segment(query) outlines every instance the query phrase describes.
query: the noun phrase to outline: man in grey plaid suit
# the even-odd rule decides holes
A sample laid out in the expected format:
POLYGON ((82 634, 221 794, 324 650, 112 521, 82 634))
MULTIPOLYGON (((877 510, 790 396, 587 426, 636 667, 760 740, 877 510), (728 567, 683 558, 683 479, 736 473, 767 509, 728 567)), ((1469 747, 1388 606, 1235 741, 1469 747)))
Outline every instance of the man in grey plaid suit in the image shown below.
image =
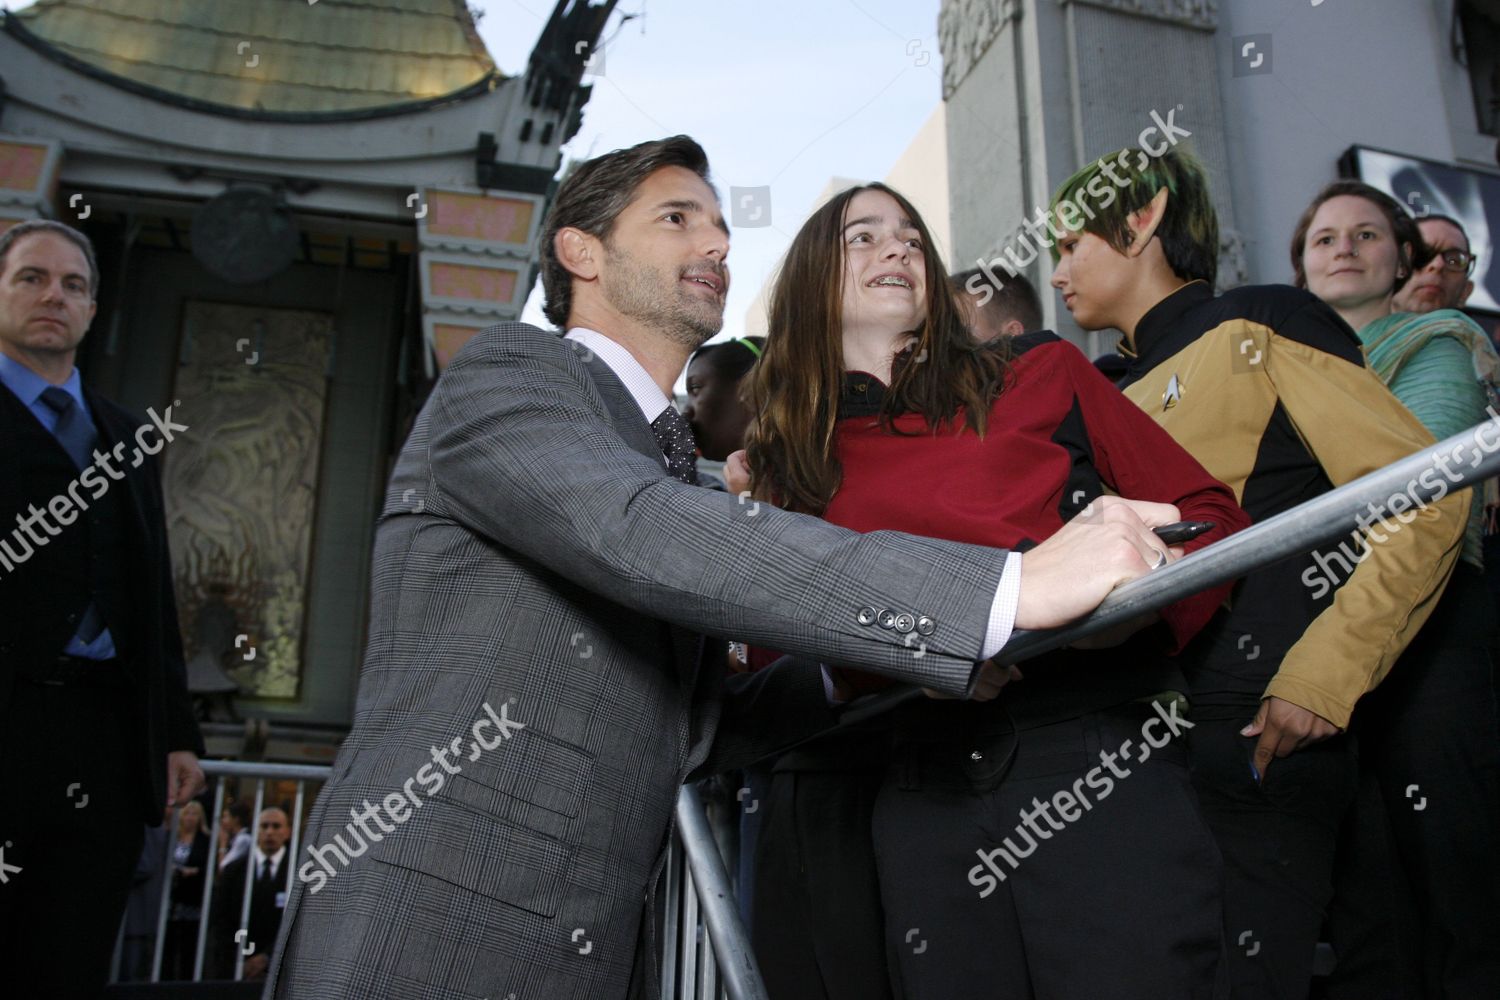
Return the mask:
POLYGON ((748 761, 834 723, 818 661, 861 666, 945 692, 965 694, 1014 628, 1052 627, 1089 611, 1116 584, 1145 573, 1161 548, 1146 526, 1176 519, 1172 507, 1111 501, 1026 554, 1024 588, 1019 554, 887 532, 861 534, 694 486, 691 437, 670 402, 671 387, 692 351, 721 327, 729 240, 701 148, 684 136, 613 152, 582 165, 561 187, 541 238, 548 315, 567 337, 512 323, 485 330, 457 355, 424 407, 390 481, 376 537, 370 632, 353 728, 312 813, 266 988, 267 998, 596 1000, 655 995, 655 943, 645 913, 661 868, 678 786, 693 773, 748 761), (731 636, 796 655, 726 687, 723 650, 701 636, 731 636))

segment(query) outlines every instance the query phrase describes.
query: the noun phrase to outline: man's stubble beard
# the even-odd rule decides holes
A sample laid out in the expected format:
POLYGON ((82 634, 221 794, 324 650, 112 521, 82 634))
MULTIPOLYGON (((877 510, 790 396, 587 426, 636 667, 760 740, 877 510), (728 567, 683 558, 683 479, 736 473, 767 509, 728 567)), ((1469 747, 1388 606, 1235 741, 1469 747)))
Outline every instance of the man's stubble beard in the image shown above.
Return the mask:
POLYGON ((611 265, 602 282, 602 289, 606 297, 621 314, 662 333, 670 340, 694 351, 723 328, 723 309, 715 309, 710 303, 693 301, 680 286, 680 278, 677 274, 664 275, 661 270, 642 264, 628 252, 611 246, 606 242, 605 249, 611 265), (665 302, 652 294, 665 284, 671 291, 665 302))

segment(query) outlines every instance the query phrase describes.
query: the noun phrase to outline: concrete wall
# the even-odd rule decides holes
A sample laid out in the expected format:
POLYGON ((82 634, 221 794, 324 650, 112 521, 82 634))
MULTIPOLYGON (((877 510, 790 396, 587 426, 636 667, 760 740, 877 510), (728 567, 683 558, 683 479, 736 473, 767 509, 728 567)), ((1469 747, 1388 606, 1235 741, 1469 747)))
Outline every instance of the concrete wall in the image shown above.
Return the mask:
POLYGON ((1371 146, 1426 159, 1494 169, 1495 140, 1478 135, 1468 77, 1447 49, 1452 0, 1377 0, 1352 4, 1325 3, 1316 8, 1289 0, 1221 0, 1221 22, 1215 43, 1231 159, 1230 181, 1246 238, 1249 278, 1253 282, 1286 282, 1292 277, 1287 247, 1297 218, 1319 187, 1337 177, 1337 159, 1351 145, 1371 146), (1271 73, 1237 76, 1234 38, 1270 34, 1271 73))
POLYGON ((920 128, 917 134, 887 175, 885 182, 908 198, 922 215, 930 230, 938 251, 946 263, 952 256, 952 248, 946 107, 941 102, 920 128))
MULTIPOLYGON (((1225 238, 1221 245, 1221 285, 1290 280, 1287 246, 1299 212, 1321 186, 1337 176, 1337 160, 1352 144, 1374 147, 1427 159, 1494 169, 1495 139, 1478 134, 1468 76, 1448 49, 1453 0, 1371 0, 1313 5, 1297 0, 944 0, 941 16, 955 269, 996 254, 1021 222, 1074 170, 1114 148, 1135 145, 1153 110, 1193 132, 1189 144, 1209 169, 1225 238)), ((1112 336, 1083 336, 1053 296, 1043 296, 1048 324, 1092 352, 1108 347, 1112 336)), ((1044 285, 1052 268, 1044 254, 1028 272, 1044 285)))

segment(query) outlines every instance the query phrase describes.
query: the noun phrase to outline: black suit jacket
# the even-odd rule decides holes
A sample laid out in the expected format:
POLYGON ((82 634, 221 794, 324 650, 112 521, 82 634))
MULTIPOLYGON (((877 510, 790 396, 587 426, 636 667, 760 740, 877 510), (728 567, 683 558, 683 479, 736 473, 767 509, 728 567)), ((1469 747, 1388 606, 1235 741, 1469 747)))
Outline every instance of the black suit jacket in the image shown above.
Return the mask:
MULTIPOLYGON (((157 460, 137 448, 136 430, 148 423, 87 389, 83 390, 99 434, 98 450, 109 453, 118 445, 123 460, 110 463, 125 477, 117 481, 99 470, 79 472, 57 440, 9 389, 0 384, 0 524, 0 536, 9 540, 31 505, 44 510, 54 498, 72 495, 93 507, 119 492, 123 533, 121 561, 126 584, 102 609, 123 668, 133 681, 130 710, 140 722, 140 807, 144 823, 160 824, 166 796, 166 755, 177 750, 205 751, 189 697, 176 609, 157 460), (108 492, 94 498, 102 483, 108 483, 108 492)), ((49 514, 48 523, 61 530, 9 571, 0 563, 0 725, 5 726, 18 670, 59 655, 77 628, 79 594, 88 594, 86 512, 66 526, 49 514)), ((153 430, 143 440, 156 447, 163 439, 153 430)))
POLYGON ((283 855, 280 869, 270 881, 258 879, 254 868, 256 857, 254 850, 230 863, 217 874, 211 927, 213 974, 219 978, 232 979, 237 942, 234 937, 240 927, 247 865, 251 865, 251 897, 246 940, 254 944, 253 954, 270 953, 277 937, 283 909, 277 905, 277 895, 288 892, 295 860, 289 850, 283 855))

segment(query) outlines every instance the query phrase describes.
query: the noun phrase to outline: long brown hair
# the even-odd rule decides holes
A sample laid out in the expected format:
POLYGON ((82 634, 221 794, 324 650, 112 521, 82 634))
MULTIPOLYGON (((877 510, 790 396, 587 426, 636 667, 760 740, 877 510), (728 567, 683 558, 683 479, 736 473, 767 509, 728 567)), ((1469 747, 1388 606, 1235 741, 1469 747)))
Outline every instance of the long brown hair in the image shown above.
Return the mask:
POLYGON ((746 440, 754 494, 794 511, 822 514, 841 483, 842 470, 834 451, 834 437, 844 376, 842 329, 845 256, 843 233, 846 206, 860 191, 877 190, 892 196, 919 233, 923 246, 926 298, 925 315, 910 347, 897 355, 879 414, 880 426, 894 432, 893 418, 906 412, 921 413, 935 433, 962 413, 966 425, 983 437, 991 404, 1003 387, 1010 355, 1008 337, 983 346, 975 343, 953 298, 942 262, 920 215, 908 200, 884 184, 854 186, 833 197, 804 223, 789 247, 771 295, 766 352, 747 380, 750 407, 756 417, 746 440))

